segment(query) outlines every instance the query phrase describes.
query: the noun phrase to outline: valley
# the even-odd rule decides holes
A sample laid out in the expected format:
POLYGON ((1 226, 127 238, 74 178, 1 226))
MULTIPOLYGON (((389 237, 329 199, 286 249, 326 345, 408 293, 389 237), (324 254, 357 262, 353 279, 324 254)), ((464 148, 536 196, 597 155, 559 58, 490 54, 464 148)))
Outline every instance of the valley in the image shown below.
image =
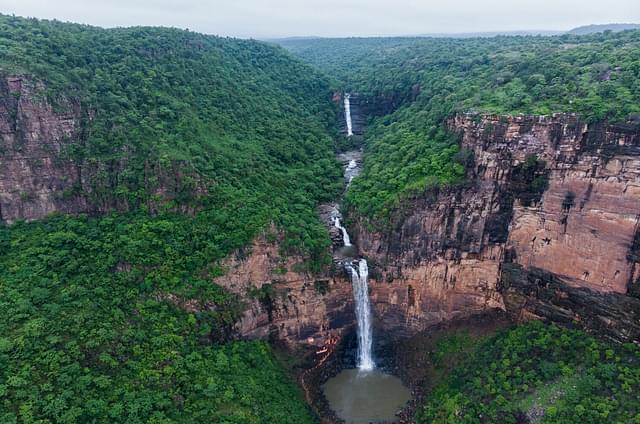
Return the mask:
POLYGON ((177 29, 147 27, 109 28, 0 15, 0 313, 0 422, 150 422, 293 423, 331 422, 612 423, 640 421, 640 30, 577 35, 472 38, 392 38, 295 39, 269 43, 211 36, 177 29))

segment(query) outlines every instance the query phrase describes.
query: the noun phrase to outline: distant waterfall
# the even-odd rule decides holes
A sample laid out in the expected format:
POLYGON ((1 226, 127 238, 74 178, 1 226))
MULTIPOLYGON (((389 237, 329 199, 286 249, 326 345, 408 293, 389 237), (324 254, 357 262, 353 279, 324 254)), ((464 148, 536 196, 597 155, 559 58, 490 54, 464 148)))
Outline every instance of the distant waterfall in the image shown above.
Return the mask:
POLYGON ((350 94, 345 94, 344 101, 345 117, 347 128, 347 136, 349 137, 353 136, 352 119, 351 117, 350 94))
POLYGON ((334 218, 334 225, 341 230, 342 233, 344 246, 348 247, 352 246, 351 241, 350 243, 350 238, 347 231, 345 227, 341 225, 340 219, 337 215, 334 218))
POLYGON ((356 270, 353 264, 348 266, 351 276, 356 307, 356 312, 358 336, 358 368, 365 371, 375 369, 375 364, 372 357, 372 343, 373 335, 372 331, 371 314, 368 289, 368 267, 365 259, 361 259, 358 264, 358 269, 356 270))

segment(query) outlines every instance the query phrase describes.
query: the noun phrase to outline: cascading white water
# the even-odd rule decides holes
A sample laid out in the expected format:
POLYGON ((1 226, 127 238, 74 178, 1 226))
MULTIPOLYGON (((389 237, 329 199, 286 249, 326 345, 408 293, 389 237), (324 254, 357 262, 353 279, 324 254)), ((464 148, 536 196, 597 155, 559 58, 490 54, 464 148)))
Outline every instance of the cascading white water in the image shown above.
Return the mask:
POLYGON ((355 176, 359 174, 358 164, 356 160, 354 159, 350 159, 345 169, 345 170, 344 174, 347 181, 347 189, 349 188, 355 176))
POLYGON ((351 94, 345 94, 344 100, 345 116, 346 123, 347 127, 347 136, 349 137, 353 136, 352 121, 351 115, 350 98, 351 94))
POLYGON ((342 233, 344 246, 348 247, 352 246, 351 241, 350 243, 350 238, 347 231, 345 227, 341 225, 340 219, 337 215, 334 218, 334 225, 341 230, 342 233))
POLYGON ((356 302, 356 315, 358 335, 358 369, 365 371, 369 371, 375 368, 375 364, 372 355, 372 345, 373 337, 368 288, 368 267, 366 259, 361 259, 358 263, 358 269, 356 270, 353 265, 348 265, 351 275, 355 304, 356 302))

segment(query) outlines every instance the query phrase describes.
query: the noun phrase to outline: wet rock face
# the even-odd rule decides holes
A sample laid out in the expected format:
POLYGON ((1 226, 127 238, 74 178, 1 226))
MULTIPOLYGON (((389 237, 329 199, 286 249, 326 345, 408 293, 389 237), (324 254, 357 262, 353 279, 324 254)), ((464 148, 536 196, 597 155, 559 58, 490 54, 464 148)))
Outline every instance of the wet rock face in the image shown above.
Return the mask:
POLYGON ((585 287, 575 287, 568 285, 566 281, 554 274, 537 268, 526 269, 517 264, 504 264, 501 287, 507 309, 515 320, 542 319, 573 326, 581 326, 613 341, 629 341, 640 340, 640 299, 617 293, 600 293, 585 287))
MULTIPOLYGON (((356 233, 360 250, 377 264, 376 281, 371 284, 372 298, 378 320, 386 328, 412 332, 439 321, 494 308, 506 309, 517 317, 546 317, 556 319, 551 307, 539 307, 528 315, 524 311, 535 307, 535 303, 507 301, 503 270, 506 264, 522 267, 522 284, 509 284, 509 300, 519 291, 525 298, 532 294, 525 289, 529 270, 541 270, 568 287, 589 290, 598 301, 571 302, 558 307, 578 310, 581 317, 592 307, 596 316, 603 316, 596 306, 610 302, 613 309, 631 306, 613 295, 637 295, 640 278, 638 230, 640 211, 640 129, 630 125, 610 126, 585 124, 572 115, 563 114, 550 117, 521 117, 507 118, 485 115, 460 115, 449 121, 450 128, 461 133, 463 150, 472 151, 468 181, 464 187, 431 191, 414 200, 394 217, 392 229, 386 233, 370 232, 365 224, 359 224, 356 233)), ((582 319, 584 325, 599 331, 610 327, 616 339, 622 339, 628 321, 613 313, 607 316, 608 326, 595 325, 595 321, 582 319)), ((553 304, 555 297, 544 301, 553 304)))
POLYGON ((85 210, 86 206, 82 198, 75 196, 73 189, 79 184, 80 176, 77 166, 72 160, 63 158, 64 147, 78 140, 80 116, 79 106, 62 98, 60 108, 63 112, 54 111, 42 94, 44 88, 29 80, 21 77, 1 77, 0 82, 0 221, 12 222, 18 219, 33 219, 42 217, 54 211, 77 212, 85 210))

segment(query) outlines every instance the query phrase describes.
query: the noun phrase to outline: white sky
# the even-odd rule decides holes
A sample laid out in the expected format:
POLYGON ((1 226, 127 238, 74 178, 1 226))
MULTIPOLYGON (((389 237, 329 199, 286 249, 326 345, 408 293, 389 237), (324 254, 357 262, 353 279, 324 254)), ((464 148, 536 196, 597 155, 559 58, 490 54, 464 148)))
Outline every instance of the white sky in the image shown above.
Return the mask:
POLYGON ((567 30, 577 26, 595 23, 640 23, 640 0, 397 0, 0 0, 0 13, 42 18, 52 18, 107 27, 140 25, 171 26, 212 34, 261 38, 293 36, 360 36, 526 30, 567 30))

